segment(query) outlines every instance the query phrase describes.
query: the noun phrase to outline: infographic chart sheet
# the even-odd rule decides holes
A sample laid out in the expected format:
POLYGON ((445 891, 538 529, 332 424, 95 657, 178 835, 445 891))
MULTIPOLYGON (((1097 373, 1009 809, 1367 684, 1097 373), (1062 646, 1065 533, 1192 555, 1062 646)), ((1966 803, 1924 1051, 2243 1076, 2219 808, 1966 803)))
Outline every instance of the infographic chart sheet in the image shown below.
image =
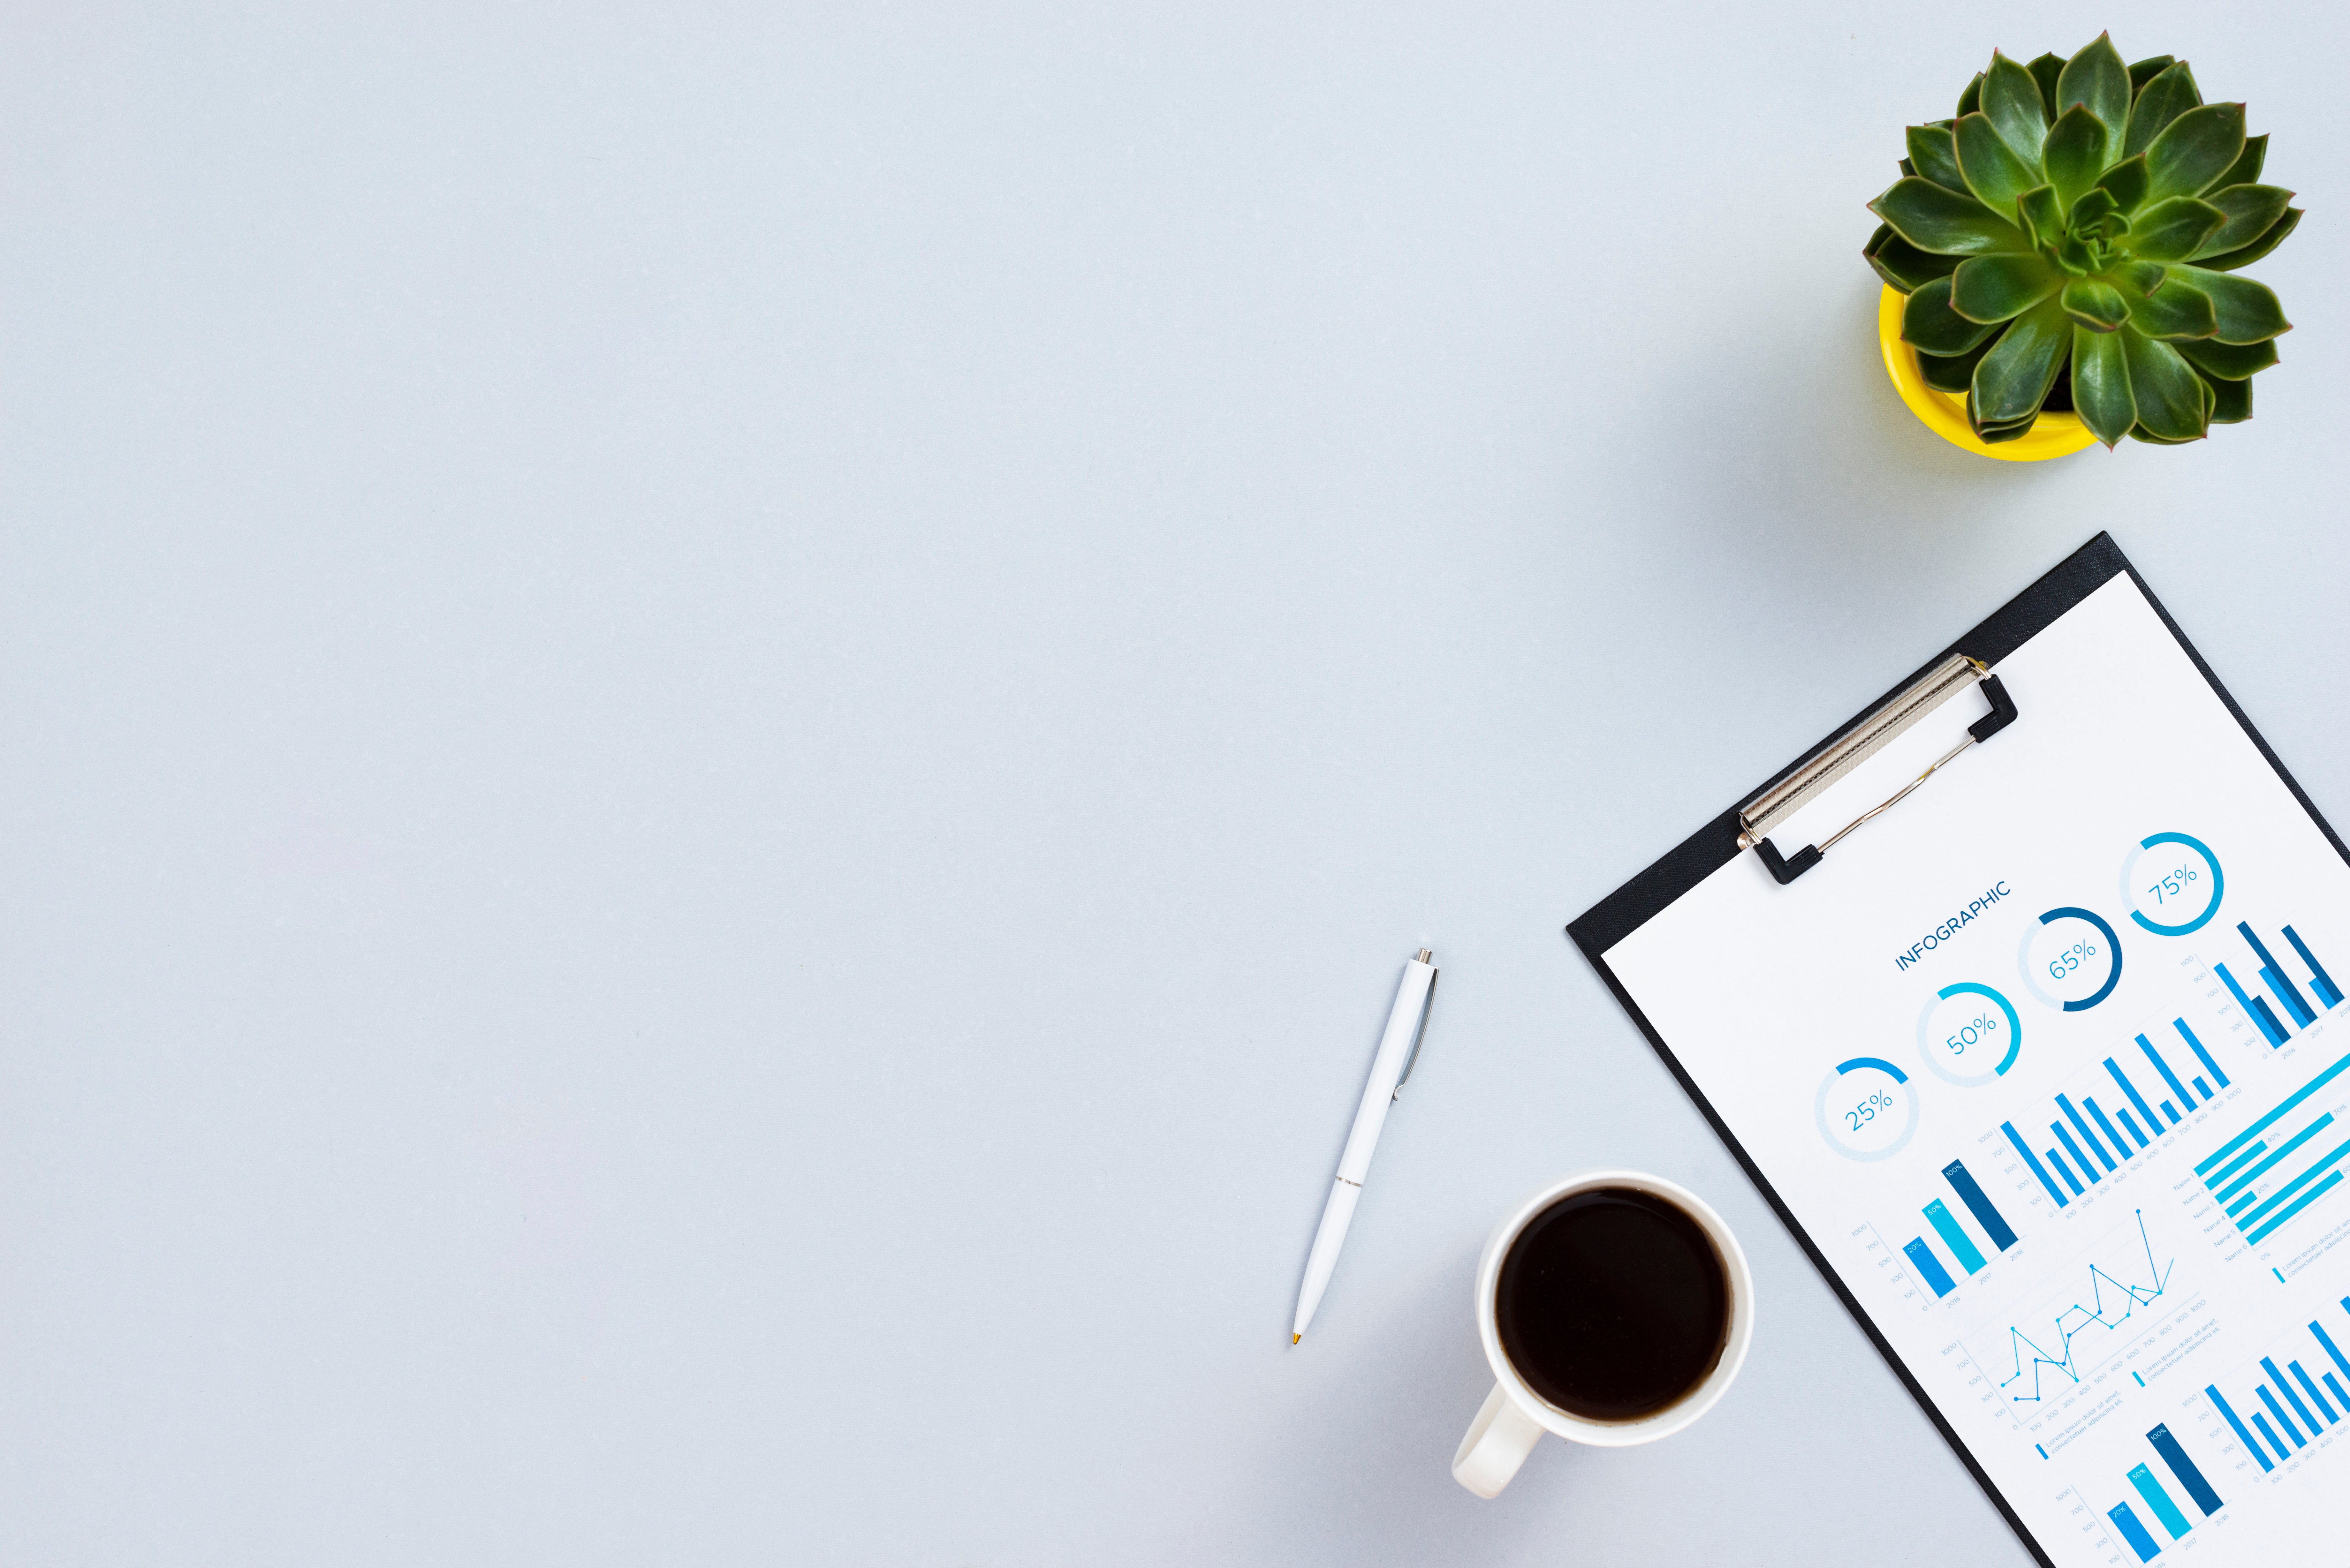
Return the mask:
MULTIPOLYGON (((2350 1516, 2350 868, 2130 578, 2114 576, 1997 664, 2022 717, 1783 888, 1748 853, 1722 866, 1604 953, 1605 963, 2043 1552, 2065 1568, 2189 1558, 2210 1568, 2328 1557, 2350 1516)), ((1780 830, 1781 845, 1814 843, 1941 753, 1981 705, 1960 698, 1780 830)))

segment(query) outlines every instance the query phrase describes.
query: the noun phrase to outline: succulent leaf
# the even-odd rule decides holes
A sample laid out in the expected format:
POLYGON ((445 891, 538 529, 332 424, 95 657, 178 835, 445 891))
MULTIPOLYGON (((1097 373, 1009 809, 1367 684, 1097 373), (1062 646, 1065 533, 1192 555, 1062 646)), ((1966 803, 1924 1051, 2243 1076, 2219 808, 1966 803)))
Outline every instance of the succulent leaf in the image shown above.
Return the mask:
POLYGON ((1995 51, 1981 88, 1981 109, 2010 150, 2028 165, 2036 168, 2040 151, 2047 131, 2049 117, 2038 84, 2027 67, 1995 51))
POLYGON ((1985 79, 1984 74, 1978 72, 1962 91, 1954 112, 1954 117, 1960 117, 1978 110, 1981 106, 1981 96, 1985 79))
POLYGON ((1992 213, 1973 197, 1955 192, 1923 178, 1912 176, 1898 182, 1868 206, 1902 237, 1923 249, 1945 254, 1966 255, 2032 249, 2021 229, 1992 213))
POLYGON ((2235 163, 2214 182, 2210 189, 2220 190, 2238 184, 2248 184, 2259 182, 2263 165, 2268 133, 2247 138, 2244 150, 2235 163))
POLYGON ((2094 332, 2111 333, 2129 319, 2129 307, 2118 290, 2111 285, 2093 279, 2077 278, 2066 283, 2062 295, 2063 307, 2077 325, 2094 332))
POLYGON ((2065 63, 2063 57, 2051 52, 2043 54, 2027 63, 2026 67, 2040 89, 2044 115, 2052 121, 2059 112, 2056 100, 2057 86, 2065 63))
POLYGON ((2179 196, 2158 202, 2139 212, 2133 220, 2129 234, 2129 249, 2134 255, 2149 261, 2167 262, 2185 259, 2196 254, 2227 224, 2227 214, 2215 205, 2194 197, 2179 196))
POLYGON ((2189 110, 2173 120, 2147 149, 2149 202, 2159 202, 2175 195, 2199 195, 2212 185, 2241 156, 2245 140, 2243 104, 2210 104, 2189 110))
POLYGON ((2198 254, 2220 255, 2244 247, 2266 233, 2282 218, 2294 192, 2278 187, 2252 184, 2240 184, 2215 190, 2203 199, 2225 215, 2225 223, 2199 247, 2198 254))
POLYGON ((1864 251, 1864 256, 1885 282, 1906 295, 1935 278, 1950 276, 1958 263, 1958 258, 1925 252, 1905 241, 1887 224, 1881 224, 1864 251))
POLYGON ((2130 430, 2138 418, 2120 334, 2075 327, 2072 347, 2072 389, 2075 411, 2091 431, 2110 449, 2130 430))
POLYGON ((2249 379, 2225 379, 2206 374, 2198 367, 2198 371, 2211 396, 2209 417, 2211 423, 2230 423, 2241 422, 2251 418, 2252 386, 2249 379))
POLYGON ((1950 280, 1935 278, 1909 294, 1903 311, 1902 339, 1926 355, 1958 355, 1972 350, 1997 330, 1997 324, 1979 324, 1959 315, 1950 307, 1950 280))
POLYGON ((2264 341, 2292 328, 2272 289, 2256 280, 2190 265, 2174 265, 2168 270, 2166 291, 2173 285, 2210 298, 2216 315, 2216 337, 2224 344, 2244 345, 2264 341))
POLYGON ((2064 63, 2054 92, 2052 113, 2059 118, 2076 106, 2086 108, 2106 130, 2109 140, 2099 159, 2100 167, 2113 160, 2125 142, 2134 97, 2128 71, 2107 35, 2103 34, 2064 63))
POLYGON ((2107 130, 2085 104, 2074 104, 2059 115, 2049 131, 2043 149, 2042 164, 2061 202, 2067 207, 2092 186, 2106 165, 2107 130))
POLYGON ((2212 338, 2175 344, 2194 367, 2208 377, 2226 380, 2241 380, 2280 361, 2273 338, 2250 345, 2228 345, 2212 338))
MULTIPOLYGON (((2078 231, 2101 228, 2108 215, 2118 215, 2119 203, 2111 192, 2102 187, 2092 187, 2073 202, 2065 219, 2068 229, 2078 231)), ((2117 219, 2119 227, 2116 233, 2128 233, 2127 219, 2117 219)))
POLYGON ((2195 258, 2197 265, 2210 271, 2232 271, 2262 259, 2293 231, 2303 215, 2303 210, 2288 208, 2285 213, 2262 236, 2242 249, 2214 256, 2195 258))
POLYGON ((2116 270, 2107 277, 2128 306, 2131 327, 2147 337, 2166 340, 2210 338, 2217 329, 2217 313, 2209 297, 2190 289, 2165 286, 2170 275, 2164 268, 2139 262, 2116 270))
POLYGON ((2099 177, 2097 186, 2114 194, 2120 211, 2126 214, 2144 202, 2150 182, 2145 156, 2140 154, 2115 165, 2099 177))
POLYGON ((1954 192, 1971 194, 1961 173, 1950 125, 1911 127, 1906 130, 1908 172, 1918 175, 1954 192))
POLYGON ((1972 403, 1979 424, 1995 424, 2032 416, 2038 410, 2063 365, 2070 345, 2073 325, 2056 298, 2047 298, 2014 319, 1977 369, 1972 388, 1972 403))
POLYGON ((2140 89, 2156 76, 2177 62, 2174 57, 2164 55, 2132 63, 2127 68, 2133 93, 2140 89))
POLYGON ((1952 275, 1950 306, 1955 313, 1972 321, 1993 325, 2011 319, 2058 291, 2065 276, 2043 257, 2033 254, 2004 254, 1973 257, 1962 262, 1952 275))
POLYGON ((1961 117, 1954 126, 1954 143, 1964 182, 1983 205, 1999 214, 2015 212, 2015 197, 2046 182, 2038 166, 2037 156, 2029 163, 2016 154, 1984 112, 1961 117))
POLYGON ((2017 197, 2016 207, 2025 233, 2043 251, 2059 245, 2066 235, 2062 207, 2053 186, 2040 184, 2017 197))
POLYGON ((2181 61, 2157 76, 2138 91, 2133 105, 2121 157, 2127 159, 2147 150, 2158 135, 2178 117, 2201 105, 2199 91, 2186 63, 2181 61))
POLYGON ((2204 383, 2175 348, 2126 325, 2116 335, 2122 344, 2139 425, 2158 438, 2174 441, 2198 439, 2206 433, 2208 423, 2204 383))
POLYGON ((1964 395, 1970 389, 1973 370, 1992 346, 1989 338, 1967 354, 1953 356, 1918 355, 1918 364, 1922 379, 1929 386, 1945 392, 1964 395))

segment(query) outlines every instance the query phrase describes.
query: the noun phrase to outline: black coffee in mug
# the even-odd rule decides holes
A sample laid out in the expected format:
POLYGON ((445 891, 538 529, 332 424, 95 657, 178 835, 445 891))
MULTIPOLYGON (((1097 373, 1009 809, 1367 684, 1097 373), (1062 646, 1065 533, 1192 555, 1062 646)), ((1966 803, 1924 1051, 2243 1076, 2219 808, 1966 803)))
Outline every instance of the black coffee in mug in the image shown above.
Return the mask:
POLYGON ((1712 1373, 1726 1345, 1731 1307, 1727 1270, 1710 1238, 1695 1219, 1663 1197, 1617 1186, 1572 1193, 1532 1218, 1515 1237, 1499 1272, 1494 1318, 1504 1355, 1534 1393, 1560 1409, 1590 1421, 1627 1421, 1655 1415, 1695 1390, 1712 1373))

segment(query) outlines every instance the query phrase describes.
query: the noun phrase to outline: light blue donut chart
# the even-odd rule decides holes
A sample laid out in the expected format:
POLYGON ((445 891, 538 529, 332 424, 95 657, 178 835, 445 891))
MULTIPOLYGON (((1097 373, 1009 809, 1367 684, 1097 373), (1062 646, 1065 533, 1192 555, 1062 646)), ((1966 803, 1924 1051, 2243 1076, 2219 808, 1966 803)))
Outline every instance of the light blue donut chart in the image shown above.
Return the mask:
MULTIPOLYGON (((2150 919, 2135 908, 2137 891, 2126 884, 2122 890, 2134 921, 2147 931, 2169 938, 2190 934, 2203 928, 2220 909, 2225 882, 2220 864, 2211 850, 2200 841, 2184 833, 2162 832, 2141 840, 2139 847, 2145 849, 2167 843, 2182 845, 2201 856, 2210 867, 2212 887, 2209 904, 2201 913, 2183 925, 2165 925, 2150 919)), ((2126 878, 2131 867, 2126 860, 2123 868, 2126 878)))
POLYGON ((1918 1123, 1919 1104, 1916 1085, 1899 1067, 1884 1058, 1862 1056, 1842 1062, 1823 1080, 1815 1096, 1815 1120, 1824 1139, 1837 1153, 1855 1161, 1870 1162, 1887 1159, 1901 1151, 1914 1135, 1918 1123), (1862 1069, 1875 1070, 1889 1075, 1904 1091, 1907 1127, 1888 1147, 1873 1153, 1856 1151, 1844 1145, 1833 1133, 1827 1112, 1828 1096, 1846 1074, 1862 1069))
POLYGON ((2009 999, 1996 990, 1982 983, 1970 981, 1951 983, 1938 992, 1920 1014, 1918 1046, 1922 1060, 1937 1075, 1956 1085, 1970 1087, 1983 1085, 2006 1074, 2019 1058, 2022 1034, 2020 1016, 2009 999), (1988 1074, 1963 1075, 1950 1072, 1938 1060, 1927 1026, 1940 1002, 1960 994, 1980 995, 1998 1004, 2011 1030, 2007 1050, 2002 1059, 1988 1074))
POLYGON ((2085 999, 2064 1002, 2061 1010, 2070 1012, 2087 1010, 2102 1002, 2113 992, 2122 973, 2123 951, 2115 929, 2102 918, 2091 911, 2076 907, 2060 907, 2040 915, 2039 921, 2043 926, 2064 918, 2078 919, 2092 924, 2109 942, 2112 954, 2112 969, 2107 980, 2095 993, 2085 999))

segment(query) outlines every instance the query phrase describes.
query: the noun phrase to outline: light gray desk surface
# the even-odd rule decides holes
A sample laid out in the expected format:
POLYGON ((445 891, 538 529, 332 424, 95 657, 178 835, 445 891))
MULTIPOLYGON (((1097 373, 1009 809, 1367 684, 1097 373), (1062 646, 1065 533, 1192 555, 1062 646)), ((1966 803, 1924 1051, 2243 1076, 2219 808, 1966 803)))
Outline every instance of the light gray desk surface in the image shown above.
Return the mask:
POLYGON ((2110 526, 2324 809, 2350 822, 2350 659, 2344 658, 2344 32, 2322 7, 1541 6, 666 6, 16 7, 0 26, 0 1558, 88 1564, 2016 1563, 2026 1555, 1561 933, 1562 925, 2095 532, 2110 526), (2262 269, 2298 321, 2252 422, 2199 446, 2003 466, 1947 448, 1897 404, 1877 360, 1864 202, 1891 179, 1903 123, 1940 115, 1992 47, 2074 49, 2112 19, 2126 55, 2188 54, 2213 97, 2243 97, 2312 218, 2262 269), (1544 1446, 1501 1501, 1473 1501, 1445 1468, 1488 1383, 1469 1317, 1471 1260, 1498 1210, 1553 1175, 1620 1161, 1692 1183, 1737 1226, 1759 1274, 1760 1335, 1730 1398, 1684 1438, 1615 1454, 1544 1446), (1400 961, 1425 943, 1443 965, 1435 1020, 1315 1333, 1287 1344, 1299 1269, 1400 961))

